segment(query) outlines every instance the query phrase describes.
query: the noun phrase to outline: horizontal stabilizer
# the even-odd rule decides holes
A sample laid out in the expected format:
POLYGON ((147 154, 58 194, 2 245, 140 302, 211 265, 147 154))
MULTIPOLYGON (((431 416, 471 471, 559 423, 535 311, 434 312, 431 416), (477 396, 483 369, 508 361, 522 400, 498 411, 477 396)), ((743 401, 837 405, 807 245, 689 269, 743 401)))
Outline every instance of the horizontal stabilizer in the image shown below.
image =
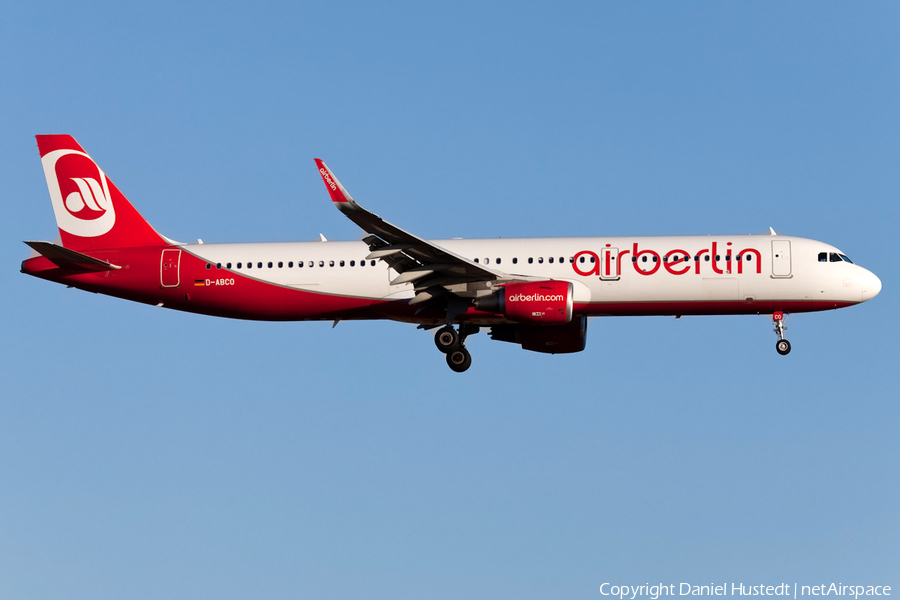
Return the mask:
POLYGON ((120 266, 109 263, 75 251, 49 242, 37 241, 25 241, 26 244, 59 267, 89 272, 107 271, 121 268, 120 266))

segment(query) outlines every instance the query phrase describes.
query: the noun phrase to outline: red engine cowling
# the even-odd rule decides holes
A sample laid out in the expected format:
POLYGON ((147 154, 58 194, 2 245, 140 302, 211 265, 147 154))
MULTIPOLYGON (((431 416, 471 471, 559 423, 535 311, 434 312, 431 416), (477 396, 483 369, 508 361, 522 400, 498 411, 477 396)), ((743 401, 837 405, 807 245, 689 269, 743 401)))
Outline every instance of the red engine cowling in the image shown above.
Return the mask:
POLYGON ((572 319, 573 311, 573 284, 565 281, 541 281, 533 282, 511 283, 500 289, 495 297, 497 301, 497 311, 514 321, 547 325, 556 325, 569 323, 572 319))

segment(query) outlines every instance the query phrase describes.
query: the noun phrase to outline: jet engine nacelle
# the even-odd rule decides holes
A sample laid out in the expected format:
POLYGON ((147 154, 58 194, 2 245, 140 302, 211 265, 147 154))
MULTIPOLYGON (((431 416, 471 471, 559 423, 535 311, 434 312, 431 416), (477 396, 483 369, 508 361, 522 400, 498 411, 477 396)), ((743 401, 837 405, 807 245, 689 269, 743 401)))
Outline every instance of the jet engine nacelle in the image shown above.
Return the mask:
POLYGON ((523 349, 537 352, 555 354, 580 352, 585 349, 586 342, 587 320, 586 316, 577 316, 570 323, 559 325, 505 324, 492 326, 490 333, 491 339, 520 344, 523 349))
POLYGON ((525 282, 507 284, 490 296, 477 299, 474 306, 479 310, 500 313, 515 322, 548 325, 559 325, 569 323, 573 315, 573 283, 564 281, 549 281, 525 282))

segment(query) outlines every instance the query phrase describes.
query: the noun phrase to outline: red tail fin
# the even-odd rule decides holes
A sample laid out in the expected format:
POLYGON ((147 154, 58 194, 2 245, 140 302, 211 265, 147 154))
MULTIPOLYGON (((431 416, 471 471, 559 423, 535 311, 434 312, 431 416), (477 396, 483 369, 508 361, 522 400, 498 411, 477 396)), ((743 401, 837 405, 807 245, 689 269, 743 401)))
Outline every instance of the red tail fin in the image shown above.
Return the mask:
POLYGON ((168 242, 149 225, 93 160, 70 135, 38 135, 36 137, 55 215, 64 247, 78 251, 105 248, 164 245, 168 242))

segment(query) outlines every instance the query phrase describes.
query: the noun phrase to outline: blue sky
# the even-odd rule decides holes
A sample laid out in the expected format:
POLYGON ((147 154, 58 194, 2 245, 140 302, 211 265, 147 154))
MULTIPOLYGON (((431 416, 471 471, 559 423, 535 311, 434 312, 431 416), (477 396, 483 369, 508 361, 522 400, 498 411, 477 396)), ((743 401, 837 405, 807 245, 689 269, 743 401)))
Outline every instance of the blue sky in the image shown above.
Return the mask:
POLYGON ((473 3, 163 3, 20 3, 4 7, 0 27, 0 170, 8 209, 0 222, 2 346, 0 357, 0 598, 597 598, 601 583, 858 583, 900 586, 900 447, 898 443, 896 261, 890 252, 898 224, 900 9, 895 3, 719 2, 473 3), (395 323, 245 323, 171 312, 64 288, 17 273, 27 240, 57 236, 33 134, 72 133, 153 225, 171 238, 212 242, 357 239, 361 232, 332 208, 311 159, 322 157, 361 204, 425 238, 763 233, 769 228, 834 244, 883 279, 882 295, 861 307, 789 318, 790 357, 778 357, 766 317, 593 319, 585 353, 547 357, 477 336, 469 341, 475 364, 464 376, 450 373, 427 333, 395 323))

